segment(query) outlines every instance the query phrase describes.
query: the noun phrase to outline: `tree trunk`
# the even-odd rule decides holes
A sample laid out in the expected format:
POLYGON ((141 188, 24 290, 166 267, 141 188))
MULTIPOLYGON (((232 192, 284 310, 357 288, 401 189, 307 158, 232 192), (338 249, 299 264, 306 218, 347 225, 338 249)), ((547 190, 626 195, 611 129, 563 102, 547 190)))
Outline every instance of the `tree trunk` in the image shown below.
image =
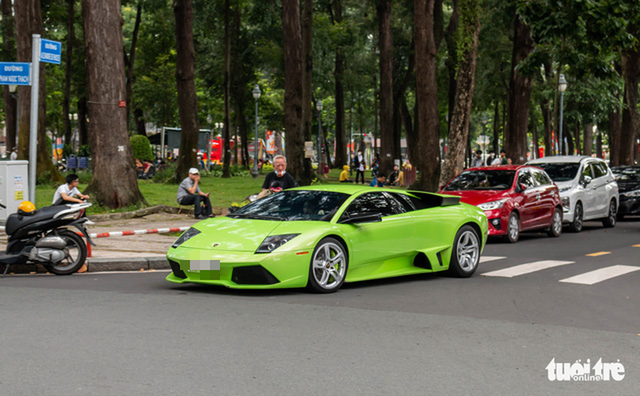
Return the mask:
POLYGON ((284 120, 286 134, 287 170, 297 181, 306 182, 302 179, 304 151, 302 116, 302 72, 303 68, 301 28, 300 23, 300 5, 299 0, 283 0, 282 4, 284 68, 285 81, 284 120))
POLYGON ((392 0, 378 0, 377 5, 377 11, 379 27, 379 46, 380 54, 379 58, 380 70, 380 116, 381 148, 380 171, 384 174, 390 173, 393 167, 394 153, 396 152, 394 134, 393 109, 393 49, 391 25, 392 0))
MULTIPOLYGON (((32 34, 41 34, 44 32, 41 11, 40 0, 24 0, 14 3, 16 30, 17 57, 19 62, 31 62, 32 52, 32 34)), ((40 81, 38 96, 37 162, 36 173, 42 177, 47 171, 53 183, 61 183, 63 179, 54 165, 49 154, 49 146, 46 142, 46 83, 45 64, 40 64, 40 81)), ((31 87, 22 87, 18 90, 19 136, 18 154, 20 159, 27 159, 29 155, 29 148, 31 101, 31 87)))
MULTIPOLYGON (((3 31, 2 42, 2 49, 3 53, 2 60, 8 62, 13 61, 16 57, 14 24, 11 0, 2 0, 1 4, 2 12, 2 27, 3 31)), ((4 86, 3 92, 6 132, 5 139, 5 145, 7 153, 12 152, 16 145, 16 140, 17 132, 16 128, 17 108, 17 99, 13 97, 8 86, 4 86)))
POLYGON ((541 113, 542 113, 544 133, 544 146, 545 150, 544 153, 544 157, 553 156, 555 151, 554 148, 554 142, 552 134, 551 119, 551 112, 549 106, 549 101, 546 99, 541 99, 540 104, 541 113))
MULTIPOLYGON (((622 125, 620 139, 620 153, 619 160, 621 165, 634 165, 634 150, 636 137, 639 131, 640 123, 640 114, 638 111, 638 88, 640 77, 640 50, 636 45, 636 48, 624 51, 622 57, 622 72, 625 84, 624 106, 622 118, 622 125)), ((632 29, 632 34, 637 32, 632 29)))
MULTIPOLYGON (((335 122, 335 166, 338 168, 348 164, 346 157, 345 111, 343 79, 344 71, 344 52, 341 46, 337 46, 335 54, 334 79, 335 79, 335 109, 336 113, 335 122)), ((342 4, 342 0, 334 0, 332 7, 333 25, 342 23, 343 19, 342 4)), ((305 1, 305 10, 306 8, 306 0, 305 1)))
POLYGON ((412 41, 407 69, 404 75, 401 79, 393 79, 398 82, 394 88, 394 95, 393 102, 394 110, 393 114, 394 124, 394 145, 396 150, 394 153, 394 159, 402 159, 401 143, 403 124, 405 127, 405 131, 407 131, 405 117, 409 117, 408 123, 411 124, 410 116, 409 112, 403 113, 403 106, 406 106, 406 92, 410 85, 414 79, 415 65, 415 55, 414 44, 412 41))
MULTIPOLYGON (((224 65, 223 91, 224 103, 223 150, 223 167, 222 178, 231 178, 230 167, 231 158, 230 147, 230 122, 231 118, 230 97, 230 92, 231 88, 230 83, 231 33, 230 29, 231 9, 230 0, 225 0, 224 7, 224 65)), ((208 158, 211 153, 207 153, 208 158)))
POLYGON ((582 155, 581 143, 580 134, 580 123, 576 121, 575 128, 574 137, 575 145, 575 149, 578 155, 582 155))
POLYGON ((404 127, 406 132, 407 150, 407 158, 413 161, 418 156, 417 152, 417 148, 415 143, 418 139, 412 119, 411 113, 406 100, 406 96, 401 97, 401 109, 404 127))
MULTIPOLYGON (((620 111, 618 108, 617 110, 609 113, 609 123, 608 134, 609 140, 610 162, 610 166, 615 166, 620 165, 620 148, 621 122, 621 118, 620 111)), ((601 158, 601 152, 597 155, 601 158)), ((602 134, 600 132, 599 136, 602 134)))
MULTIPOLYGON (((453 9, 445 36, 445 40, 448 50, 448 55, 445 63, 447 67, 448 75, 448 87, 447 130, 449 138, 449 148, 451 148, 451 139, 450 139, 452 115, 454 109, 456 93, 457 81, 456 77, 459 64, 457 43, 458 39, 459 11, 458 0, 453 0, 453 9)), ((443 180, 451 180, 446 178, 443 180)))
POLYGON ((566 139, 567 142, 565 150, 567 155, 574 155, 575 150, 573 137, 572 136, 571 128, 568 128, 568 127, 563 129, 564 135, 563 139, 567 138, 566 139))
MULTIPOLYGON (((600 132, 597 136, 596 147, 596 154, 598 158, 603 158, 603 150, 602 135, 600 132)), ((611 164, 611 166, 614 166, 614 164, 611 164)))
POLYGON ((137 108, 133 111, 135 127, 136 127, 136 132, 138 135, 147 136, 146 127, 145 123, 143 110, 139 108, 137 108))
MULTIPOLYGON (((461 59, 458 65, 456 79, 457 85, 452 116, 450 122, 448 151, 445 158, 442 180, 449 181, 464 169, 464 163, 465 143, 469 142, 469 125, 471 108, 473 96, 480 25, 478 19, 478 0, 459 0, 463 24, 459 29, 459 36, 461 41, 459 45, 461 59)), ((468 154, 471 154, 470 143, 468 154)))
POLYGON ((412 159, 420 172, 420 176, 412 187, 428 191, 435 191, 439 190, 440 170, 440 163, 441 157, 439 143, 436 68, 436 54, 437 50, 434 35, 434 0, 414 0, 414 35, 416 59, 416 107, 417 115, 415 123, 418 151, 417 158, 412 159))
POLYGON ((73 53, 75 36, 74 27, 74 10, 75 0, 67 0, 67 32, 65 56, 66 61, 65 66, 65 79, 63 91, 63 102, 62 107, 64 130, 64 143, 69 145, 73 144, 72 140, 73 136, 71 121, 68 116, 71 114, 70 107, 71 85, 73 59, 72 55, 73 53))
MULTIPOLYGON (((302 114, 303 118, 302 123, 304 141, 313 141, 313 123, 314 107, 312 95, 313 91, 312 81, 313 61, 312 43, 313 23, 313 0, 304 0, 303 21, 301 26, 303 66, 302 68, 302 114)), ((311 158, 302 158, 302 167, 300 180, 302 185, 310 185, 315 176, 312 166, 311 158)))
POLYGON ((78 123, 77 125, 79 137, 79 146, 87 145, 89 144, 88 121, 87 123, 88 110, 87 97, 82 97, 77 101, 78 117, 78 123))
POLYGON ((593 152, 593 124, 589 123, 583 124, 583 155, 591 156, 593 152))
MULTIPOLYGON (((128 129, 130 125, 131 106, 132 90, 134 74, 135 57, 137 41, 141 22, 142 6, 142 2, 138 2, 136 17, 132 38, 130 51, 128 58, 125 54, 126 72, 126 99, 127 117, 126 124, 128 129)), ((142 134, 138 128, 138 133, 146 136, 146 132, 144 129, 142 134)))
POLYGON ((533 147, 531 148, 532 150, 530 157, 530 159, 533 159, 538 158, 539 154, 539 144, 538 139, 539 141, 538 131, 536 125, 536 121, 534 117, 533 116, 532 111, 530 111, 529 120, 530 127, 532 134, 533 147))
POLYGON ((520 63, 534 50, 535 44, 532 40, 529 27, 523 23, 517 14, 514 21, 514 28, 513 49, 508 104, 508 126, 505 135, 505 151, 514 164, 523 164, 526 160, 526 146, 524 143, 523 134, 526 138, 527 130, 528 114, 530 106, 530 98, 532 87, 532 80, 530 76, 522 75, 517 68, 520 63))
POLYGON ((494 109, 493 133, 493 149, 496 156, 499 156, 500 146, 500 132, 501 128, 500 117, 500 101, 495 100, 495 104, 494 109))
POLYGON ((119 102, 126 94, 124 58, 113 54, 122 54, 123 45, 121 5, 119 0, 83 0, 83 12, 88 90, 89 117, 91 118, 89 137, 93 162, 93 177, 87 189, 98 204, 113 208, 118 208, 146 202, 138 187, 134 162, 126 125, 127 109, 119 107, 119 102))
POLYGON ((194 69, 195 57, 193 38, 193 11, 192 0, 173 0, 173 7, 175 18, 176 47, 177 51, 176 64, 176 75, 179 113, 182 131, 178 162, 173 181, 178 183, 188 175, 188 170, 193 167, 197 167, 197 149, 199 133, 197 96, 195 86, 195 73, 194 69))

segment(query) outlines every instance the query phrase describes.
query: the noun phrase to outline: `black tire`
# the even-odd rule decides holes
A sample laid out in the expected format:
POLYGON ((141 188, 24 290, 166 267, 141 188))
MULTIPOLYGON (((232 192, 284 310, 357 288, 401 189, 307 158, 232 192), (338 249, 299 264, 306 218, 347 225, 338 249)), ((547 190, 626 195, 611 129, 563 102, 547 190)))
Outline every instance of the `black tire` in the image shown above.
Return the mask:
POLYGON ((617 220, 617 207, 615 199, 611 199, 609 207, 608 216, 602 220, 603 226, 606 228, 611 228, 615 227, 617 220))
POLYGON ((66 251, 67 257, 61 261, 55 264, 46 264, 45 266, 47 270, 57 275, 69 275, 78 271, 82 266, 84 264, 87 257, 87 248, 85 243, 80 236, 73 232, 66 230, 57 231, 57 235, 66 241, 67 245, 66 251))
POLYGON ((515 212, 511 212, 508 220, 507 227, 507 233, 504 237, 504 242, 515 243, 518 241, 520 233, 520 222, 518 214, 515 212))
POLYGON ((332 293, 338 291, 343 284, 347 274, 348 266, 348 253, 346 248, 341 242, 334 238, 328 237, 321 240, 316 247, 311 258, 307 288, 312 291, 319 293, 332 293), (329 260, 325 259, 329 256, 329 260))
POLYGON ((561 235, 562 231, 562 213, 560 208, 556 208, 553 215, 552 222, 548 230, 547 231, 547 235, 551 237, 558 237, 561 235))
POLYGON ((448 273, 454 276, 462 278, 467 278, 473 275, 477 268, 480 259, 481 251, 481 238, 473 227, 466 225, 459 229, 455 237, 451 257, 448 273))
POLYGON ((573 232, 577 233, 581 232, 583 225, 583 210, 581 202, 578 202, 575 207, 574 209, 574 213, 573 220, 569 225, 569 229, 573 232))

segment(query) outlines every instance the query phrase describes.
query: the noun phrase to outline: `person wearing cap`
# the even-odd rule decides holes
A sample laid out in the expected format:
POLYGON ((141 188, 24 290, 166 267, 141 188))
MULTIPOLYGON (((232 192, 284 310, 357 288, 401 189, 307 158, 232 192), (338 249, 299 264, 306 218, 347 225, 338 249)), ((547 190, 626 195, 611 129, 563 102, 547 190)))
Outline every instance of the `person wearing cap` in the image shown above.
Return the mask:
POLYGON ((196 219, 204 219, 208 217, 213 217, 211 203, 209 197, 210 193, 203 193, 198 186, 200 178, 199 172, 197 168, 191 168, 189 171, 189 176, 180 183, 177 194, 177 200, 180 205, 194 205, 194 214, 196 219), (202 205, 204 202, 204 208, 202 205))

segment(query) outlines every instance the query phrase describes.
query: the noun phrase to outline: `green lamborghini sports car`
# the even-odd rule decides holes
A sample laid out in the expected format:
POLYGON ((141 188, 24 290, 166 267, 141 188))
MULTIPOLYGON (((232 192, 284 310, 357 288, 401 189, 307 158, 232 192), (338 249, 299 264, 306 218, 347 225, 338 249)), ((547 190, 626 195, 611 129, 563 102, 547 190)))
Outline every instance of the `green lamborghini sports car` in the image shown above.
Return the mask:
POLYGON ((482 210, 459 201, 459 197, 415 191, 375 188, 356 185, 326 185, 285 190, 253 202, 226 216, 201 221, 183 233, 170 248, 166 256, 173 270, 166 280, 178 283, 198 283, 248 289, 297 288, 305 287, 317 292, 335 292, 345 283, 406 275, 446 271, 458 277, 469 277, 475 272, 488 235, 488 221, 482 210))

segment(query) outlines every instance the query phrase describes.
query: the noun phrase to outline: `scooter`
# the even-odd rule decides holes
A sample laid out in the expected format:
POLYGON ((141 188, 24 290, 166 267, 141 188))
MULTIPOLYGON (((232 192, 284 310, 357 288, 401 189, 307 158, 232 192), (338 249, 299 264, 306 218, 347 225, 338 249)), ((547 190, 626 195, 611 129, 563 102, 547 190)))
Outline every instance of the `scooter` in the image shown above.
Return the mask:
MULTIPOLYGON (((45 207, 29 213, 21 212, 8 216, 4 232, 9 236, 5 253, 0 253, 0 264, 4 264, 5 268, 2 277, 6 275, 11 265, 20 264, 36 265, 41 264, 49 271, 58 275, 69 275, 81 268, 87 258, 87 246, 79 234, 66 227, 75 228, 90 244, 95 246, 88 234, 84 224, 90 220, 82 216, 91 203, 80 203, 45 207)), ((0 207, 6 209, 6 207, 0 203, 0 207)))

